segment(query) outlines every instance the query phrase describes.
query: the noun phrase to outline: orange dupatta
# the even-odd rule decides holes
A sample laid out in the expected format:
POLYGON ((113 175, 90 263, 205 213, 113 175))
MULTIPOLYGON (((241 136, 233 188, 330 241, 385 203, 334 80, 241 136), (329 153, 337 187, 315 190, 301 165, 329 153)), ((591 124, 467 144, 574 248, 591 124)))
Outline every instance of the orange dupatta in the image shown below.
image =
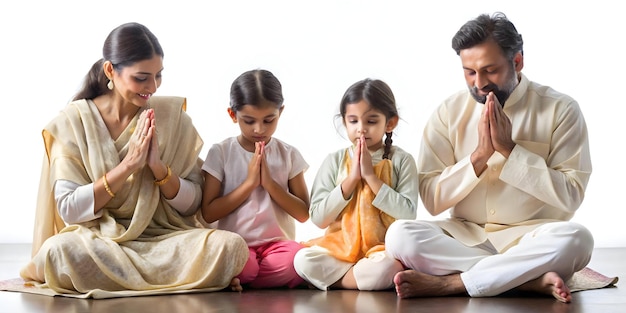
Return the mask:
MULTIPOLYGON (((331 255, 340 260, 353 263, 373 252, 384 250, 384 238, 388 227, 395 219, 377 208, 372 203, 376 196, 368 185, 361 181, 357 186, 350 201, 337 219, 328 226, 324 236, 302 243, 306 246, 318 245, 329 250, 331 255)), ((388 159, 384 159, 374 166, 375 175, 387 185, 391 185, 392 162, 388 159)), ((349 175, 351 160, 350 154, 346 153, 343 164, 347 169, 349 175)))

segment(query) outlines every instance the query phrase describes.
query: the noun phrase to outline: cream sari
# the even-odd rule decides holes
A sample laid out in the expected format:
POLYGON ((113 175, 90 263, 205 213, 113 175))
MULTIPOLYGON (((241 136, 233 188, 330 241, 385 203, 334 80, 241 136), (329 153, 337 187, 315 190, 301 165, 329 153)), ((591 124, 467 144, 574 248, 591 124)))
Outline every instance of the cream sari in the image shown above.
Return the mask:
MULTIPOLYGON (((57 211, 52 188, 56 180, 63 179, 83 185, 94 182, 119 163, 128 151, 128 144, 138 119, 139 113, 119 138, 112 139, 95 105, 91 101, 80 100, 70 103, 43 131, 46 153, 44 160, 37 204, 32 260, 21 272, 22 279, 38 287, 51 289, 55 294, 68 296, 102 298, 183 292, 214 291, 228 287, 233 277, 239 274, 247 260, 248 252, 246 244, 240 236, 227 231, 198 228, 192 217, 183 217, 162 198, 151 171, 146 167, 129 176, 124 186, 103 210, 102 217, 92 221, 66 226, 57 211)), ((185 110, 186 99, 177 97, 153 97, 149 102, 155 113, 161 158, 179 176, 191 181, 202 191, 202 177, 198 156, 203 143, 185 110)))

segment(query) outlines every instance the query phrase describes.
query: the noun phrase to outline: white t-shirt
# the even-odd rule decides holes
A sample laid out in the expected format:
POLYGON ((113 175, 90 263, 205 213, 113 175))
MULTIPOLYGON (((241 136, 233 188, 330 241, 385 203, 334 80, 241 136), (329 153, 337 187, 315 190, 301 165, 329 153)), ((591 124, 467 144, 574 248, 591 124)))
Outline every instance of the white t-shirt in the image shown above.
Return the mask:
MULTIPOLYGON (((214 223, 217 228, 232 231, 239 234, 245 239, 249 246, 257 246, 268 242, 295 238, 295 220, 272 200, 269 193, 259 185, 239 208, 214 223)), ((242 183, 247 177, 248 165, 254 153, 246 151, 239 143, 236 137, 230 137, 219 143, 214 144, 209 150, 202 169, 222 182, 222 195, 228 194, 242 183)), ((273 137, 265 147, 266 158, 272 178, 282 187, 288 191, 288 180, 307 170, 309 166, 296 148, 273 137)))

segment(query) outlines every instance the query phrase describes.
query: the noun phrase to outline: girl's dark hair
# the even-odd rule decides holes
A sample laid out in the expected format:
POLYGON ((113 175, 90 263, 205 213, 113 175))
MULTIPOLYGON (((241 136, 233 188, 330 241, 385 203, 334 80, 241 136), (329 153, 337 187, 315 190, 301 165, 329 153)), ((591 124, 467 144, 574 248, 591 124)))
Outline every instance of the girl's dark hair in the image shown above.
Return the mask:
POLYGON ((283 106, 283 101, 282 86, 279 80, 269 71, 261 69, 257 69, 244 72, 232 82, 230 93, 230 108, 237 113, 245 105, 250 105, 257 106, 266 104, 268 102, 273 104, 280 108, 283 106))
MULTIPOLYGON (((351 85, 344 94, 340 103, 340 114, 342 121, 345 120, 346 109, 347 105, 357 103, 363 100, 367 102, 371 108, 375 109, 383 113, 388 121, 392 118, 399 116, 394 95, 391 89, 386 83, 381 80, 376 79, 366 78, 351 85)), ((386 133, 385 146, 385 150, 383 156, 384 159, 388 159, 392 144, 392 132, 386 133)))
POLYGON ((484 14, 479 15, 478 17, 465 23, 452 38, 452 47, 459 56, 461 50, 467 49, 491 39, 493 39, 499 45, 507 59, 512 60, 515 54, 519 52, 523 54, 523 44, 522 35, 518 33, 513 23, 506 17, 504 13, 496 12, 491 16, 484 14))
POLYGON ((133 22, 123 24, 112 30, 105 40, 103 47, 103 57, 94 63, 85 77, 81 88, 74 97, 74 100, 81 99, 92 99, 111 91, 107 87, 108 79, 104 73, 103 67, 104 61, 110 61, 115 71, 118 71, 137 62, 149 59, 156 56, 164 57, 164 53, 160 44, 156 36, 145 26, 138 23, 133 22))

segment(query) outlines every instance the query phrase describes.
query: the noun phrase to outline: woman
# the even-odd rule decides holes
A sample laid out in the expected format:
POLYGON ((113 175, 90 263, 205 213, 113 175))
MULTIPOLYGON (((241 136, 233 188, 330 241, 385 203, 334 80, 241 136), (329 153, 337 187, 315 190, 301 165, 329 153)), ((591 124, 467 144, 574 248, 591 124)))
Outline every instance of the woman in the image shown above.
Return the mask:
POLYGON ((85 297, 107 297, 164 293, 191 289, 220 290, 237 281, 232 279, 242 270, 248 255, 246 243, 240 236, 230 232, 195 227, 192 216, 198 210, 201 200, 203 180, 198 155, 203 143, 185 110, 185 98, 173 97, 151 97, 160 85, 164 54, 158 40, 144 25, 129 22, 113 30, 104 43, 103 58, 96 62, 86 77, 83 87, 65 109, 44 128, 43 133, 46 152, 40 185, 32 260, 21 272, 22 277, 36 285, 48 287, 58 294, 81 294, 85 297))

